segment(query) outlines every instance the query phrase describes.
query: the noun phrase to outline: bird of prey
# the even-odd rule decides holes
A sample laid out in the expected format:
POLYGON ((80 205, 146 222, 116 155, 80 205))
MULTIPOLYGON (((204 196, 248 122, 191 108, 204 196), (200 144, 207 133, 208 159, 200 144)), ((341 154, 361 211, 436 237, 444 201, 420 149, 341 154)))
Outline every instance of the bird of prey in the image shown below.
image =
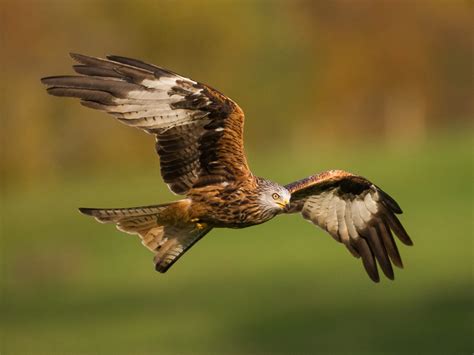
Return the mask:
POLYGON ((396 216, 402 212, 395 200, 377 186, 363 177, 339 170, 326 171, 284 186, 254 175, 249 168, 244 152, 243 139, 244 112, 234 101, 207 85, 182 76, 169 70, 134 59, 112 55, 104 59, 71 53, 72 58, 79 63, 72 67, 78 75, 46 77, 42 79, 48 93, 55 96, 79 98, 83 106, 107 112, 126 125, 138 128, 156 137, 156 150, 159 156, 162 178, 172 192, 186 197, 175 202, 132 208, 79 208, 83 214, 95 217, 99 222, 116 224, 119 230, 140 236, 143 245, 153 252, 156 271, 164 273, 191 247, 214 228, 243 228, 263 223, 281 214, 299 213, 305 219, 320 227, 345 246, 353 256, 360 259, 370 278, 375 282, 379 282, 378 265, 389 280, 394 278, 392 263, 402 269, 403 265, 392 232, 406 245, 412 245, 412 241, 396 216))

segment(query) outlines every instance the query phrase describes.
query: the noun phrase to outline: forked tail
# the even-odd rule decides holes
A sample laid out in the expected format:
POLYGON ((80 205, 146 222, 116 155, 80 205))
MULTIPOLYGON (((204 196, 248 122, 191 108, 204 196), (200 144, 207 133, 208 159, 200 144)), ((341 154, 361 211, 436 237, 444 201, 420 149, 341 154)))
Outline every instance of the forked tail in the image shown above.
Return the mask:
POLYGON ((86 215, 93 216, 98 221, 102 223, 115 223, 118 229, 130 234, 138 234, 142 241, 142 244, 155 254, 154 260, 156 270, 163 273, 165 272, 188 250, 200 239, 210 231, 213 227, 203 227, 188 220, 186 210, 188 202, 185 200, 175 202, 166 204, 140 207, 110 209, 88 208, 79 208, 80 212, 86 215))

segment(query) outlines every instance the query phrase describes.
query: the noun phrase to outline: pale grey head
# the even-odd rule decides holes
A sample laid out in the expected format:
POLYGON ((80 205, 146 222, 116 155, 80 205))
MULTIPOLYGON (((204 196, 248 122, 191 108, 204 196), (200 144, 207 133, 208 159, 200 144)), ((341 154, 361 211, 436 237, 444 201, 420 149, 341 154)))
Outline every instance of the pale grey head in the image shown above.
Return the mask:
POLYGON ((260 207, 266 211, 272 212, 276 214, 283 211, 289 206, 291 195, 289 191, 284 187, 272 181, 261 178, 258 179, 259 195, 260 207))

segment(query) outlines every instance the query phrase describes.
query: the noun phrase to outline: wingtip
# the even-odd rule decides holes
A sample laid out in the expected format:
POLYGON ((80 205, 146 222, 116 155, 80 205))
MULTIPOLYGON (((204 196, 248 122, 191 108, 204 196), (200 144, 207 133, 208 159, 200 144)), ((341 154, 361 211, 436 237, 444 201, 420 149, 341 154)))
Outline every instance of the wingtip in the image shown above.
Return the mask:
POLYGON ((395 232, 402 243, 407 246, 413 246, 414 244, 412 240, 405 230, 404 229, 402 225, 402 231, 401 229, 400 234, 397 234, 397 232, 395 232))
POLYGON ((403 214, 403 211, 400 206, 395 200, 395 199, 388 194, 384 191, 378 187, 377 187, 383 198, 385 203, 390 210, 396 214, 403 214))
POLYGON ((94 59, 100 59, 98 58, 97 58, 74 52, 70 52, 69 54, 72 59, 76 62, 81 64, 85 64, 89 61, 93 60, 94 59))
POLYGON ((391 258, 392 263, 396 266, 401 269, 404 269, 404 265, 401 259, 393 259, 391 258))
POLYGON ((374 276, 376 275, 371 275, 369 274, 370 279, 375 283, 380 283, 380 279, 378 275, 374 276))
POLYGON ((56 85, 56 79, 66 77, 63 75, 59 75, 55 76, 50 76, 44 77, 40 79, 41 83, 47 86, 48 86, 47 90, 52 89, 51 85, 52 86, 56 85))
POLYGON ((409 246, 413 246, 414 244, 411 238, 407 235, 408 239, 406 240, 405 245, 409 246))
POLYGON ((374 268, 368 267, 368 265, 365 265, 363 261, 364 260, 362 260, 366 272, 369 277, 374 283, 378 283, 380 282, 380 278, 379 273, 375 264, 374 263, 374 268))
POLYGON ((80 62, 80 58, 85 56, 75 52, 69 52, 69 56, 74 60, 80 62))

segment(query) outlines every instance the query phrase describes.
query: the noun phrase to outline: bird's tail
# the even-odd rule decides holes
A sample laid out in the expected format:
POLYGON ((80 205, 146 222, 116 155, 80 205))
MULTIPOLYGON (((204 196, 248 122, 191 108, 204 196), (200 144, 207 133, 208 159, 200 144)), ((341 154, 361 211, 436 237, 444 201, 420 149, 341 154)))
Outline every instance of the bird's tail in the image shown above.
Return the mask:
POLYGON ((155 254, 154 262, 156 270, 160 272, 166 272, 187 250, 212 229, 211 227, 194 223, 188 220, 187 209, 189 202, 185 200, 165 204, 149 206, 126 208, 103 209, 99 208, 79 208, 80 212, 86 215, 92 216, 98 221, 102 223, 115 223, 118 229, 130 234, 137 234, 141 238, 142 244, 155 254))

